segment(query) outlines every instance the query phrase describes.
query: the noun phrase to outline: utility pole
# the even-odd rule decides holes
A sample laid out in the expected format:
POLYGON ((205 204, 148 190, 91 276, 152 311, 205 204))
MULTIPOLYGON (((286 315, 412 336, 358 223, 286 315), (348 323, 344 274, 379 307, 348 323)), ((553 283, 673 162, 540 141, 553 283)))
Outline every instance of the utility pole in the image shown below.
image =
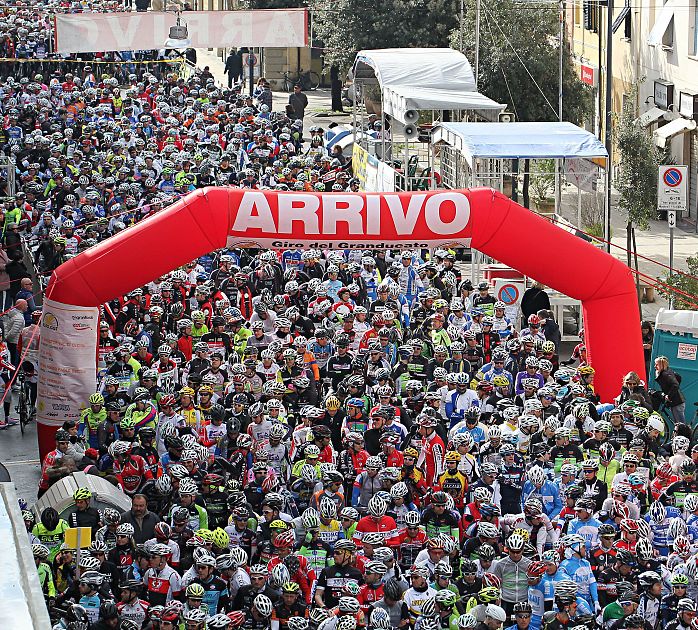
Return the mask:
POLYGON ((463 52, 463 37, 464 15, 464 0, 460 0, 460 6, 459 29, 459 49, 462 54, 463 52))
POLYGON ((613 29, 612 31, 614 5, 612 0, 607 0, 606 57, 605 96, 605 121, 604 132, 605 146, 608 155, 607 162, 605 198, 606 213, 604 233, 607 252, 610 253, 611 224, 611 203, 612 142, 612 71, 613 49, 613 29))
POLYGON ((480 22, 481 0, 476 0, 475 23, 475 51, 474 70, 475 84, 476 90, 478 86, 479 68, 479 54, 480 32, 480 22))
POLYGON ((560 0, 559 50, 559 84, 558 107, 558 117, 561 122, 563 119, 563 80, 564 60, 565 48, 564 44, 565 40, 565 0, 560 0))

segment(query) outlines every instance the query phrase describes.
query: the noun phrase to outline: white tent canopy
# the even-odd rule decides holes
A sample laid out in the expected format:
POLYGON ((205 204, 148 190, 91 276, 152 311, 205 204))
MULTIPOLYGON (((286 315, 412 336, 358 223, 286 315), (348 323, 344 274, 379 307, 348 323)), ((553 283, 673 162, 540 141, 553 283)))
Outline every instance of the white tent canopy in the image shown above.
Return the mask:
POLYGON ((502 111, 506 107, 477 92, 473 71, 466 57, 456 50, 445 48, 409 48, 403 49, 361 50, 356 57, 352 71, 354 80, 375 79, 379 83, 382 94, 384 112, 400 121, 405 123, 405 112, 409 110, 473 110, 483 112, 502 111))
POLYGON ((512 123, 443 123, 434 128, 432 137, 434 143, 441 141, 445 142, 459 150, 471 166, 476 158, 506 159, 585 158, 607 157, 607 152, 603 144, 592 134, 570 122, 516 122, 512 123))

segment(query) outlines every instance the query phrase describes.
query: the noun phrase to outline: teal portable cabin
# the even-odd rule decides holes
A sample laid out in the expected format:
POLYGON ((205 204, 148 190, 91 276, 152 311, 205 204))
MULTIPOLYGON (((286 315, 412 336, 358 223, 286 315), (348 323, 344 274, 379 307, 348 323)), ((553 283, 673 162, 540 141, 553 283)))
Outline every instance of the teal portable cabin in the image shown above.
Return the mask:
POLYGON ((664 356, 668 358, 670 367, 681 375, 681 388, 686 398, 686 408, 685 415, 687 423, 693 425, 696 407, 694 403, 698 402, 698 311, 660 309, 655 322, 655 332, 651 358, 648 388, 659 390, 659 386, 654 379, 654 359, 658 356, 664 356))

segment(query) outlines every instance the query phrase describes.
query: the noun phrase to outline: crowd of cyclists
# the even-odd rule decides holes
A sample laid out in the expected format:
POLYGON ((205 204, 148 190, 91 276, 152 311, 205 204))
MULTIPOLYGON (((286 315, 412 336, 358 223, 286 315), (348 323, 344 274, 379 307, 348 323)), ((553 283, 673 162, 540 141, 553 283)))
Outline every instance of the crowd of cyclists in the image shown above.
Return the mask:
MULTIPOLYGON (((698 452, 688 428, 678 423, 671 434, 650 394, 647 375, 627 374, 614 401, 600 401, 582 340, 563 362, 551 312, 541 310, 520 321, 480 283, 464 278, 454 251, 345 251, 225 249, 210 253, 103 306, 99 339, 98 389, 86 402, 80 423, 68 421, 56 432, 56 445, 43 462, 38 496, 76 469, 108 479, 132 499, 131 510, 97 509, 88 487, 74 492, 75 510, 63 517, 53 508, 22 511, 39 577, 55 628, 70 630, 232 630, 467 630, 527 629, 697 630, 698 452), (88 550, 70 549, 63 534, 75 525, 93 529, 88 550)), ((1 149, 16 171, 4 181, 3 241, 10 261, 31 249, 39 274, 47 277, 58 265, 203 186, 215 185, 288 191, 355 191, 359 187, 341 150, 326 151, 322 128, 305 126, 290 110, 274 111, 263 90, 252 97, 218 86, 208 72, 182 77, 165 64, 121 65, 111 74, 95 60, 59 64, 44 56, 46 22, 35 4, 3 8, 3 55, 33 62, 3 65, 0 73, 1 149)), ((35 326, 41 316, 33 301, 24 317, 35 326)), ((0 376, 10 383, 9 353, 0 376)))

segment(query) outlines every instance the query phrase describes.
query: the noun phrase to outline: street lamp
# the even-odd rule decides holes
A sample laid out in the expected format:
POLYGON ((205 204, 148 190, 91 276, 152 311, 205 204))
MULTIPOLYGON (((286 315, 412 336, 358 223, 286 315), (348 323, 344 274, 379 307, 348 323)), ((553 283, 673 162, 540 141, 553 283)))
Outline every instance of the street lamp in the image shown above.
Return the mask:
POLYGON ((176 24, 169 28, 169 36, 163 46, 168 49, 183 50, 190 48, 192 43, 188 36, 188 32, 187 25, 181 21, 181 16, 178 10, 176 24))

